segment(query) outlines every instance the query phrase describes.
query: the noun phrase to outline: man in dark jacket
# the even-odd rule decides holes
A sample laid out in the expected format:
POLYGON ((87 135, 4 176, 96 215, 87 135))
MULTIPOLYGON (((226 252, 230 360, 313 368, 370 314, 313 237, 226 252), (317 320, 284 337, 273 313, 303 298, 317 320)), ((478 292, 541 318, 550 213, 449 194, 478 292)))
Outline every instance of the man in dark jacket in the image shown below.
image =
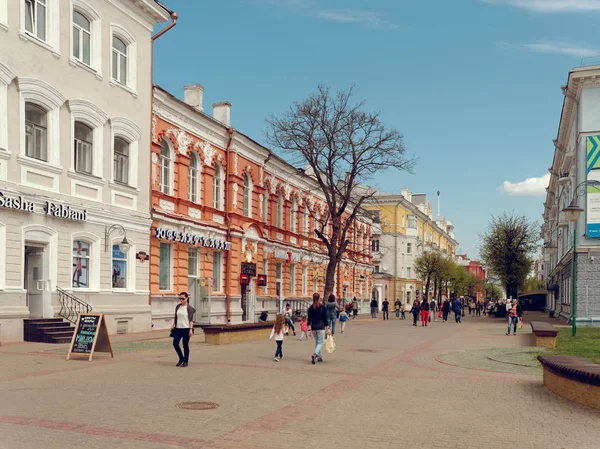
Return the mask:
POLYGON ((448 299, 445 299, 442 306, 443 321, 444 323, 447 322, 449 311, 450 313, 450 303, 448 299))
POLYGON ((387 298, 385 298, 382 304, 383 318, 383 320, 389 320, 389 302, 387 298))
POLYGON ((453 302, 452 308, 454 313, 455 313, 455 319, 456 323, 461 323, 461 319, 462 315, 463 307, 462 301, 458 298, 456 298, 453 302))
POLYGON ((376 299, 374 297, 370 303, 371 310, 371 314, 372 318, 376 318, 377 317, 378 303, 376 299))

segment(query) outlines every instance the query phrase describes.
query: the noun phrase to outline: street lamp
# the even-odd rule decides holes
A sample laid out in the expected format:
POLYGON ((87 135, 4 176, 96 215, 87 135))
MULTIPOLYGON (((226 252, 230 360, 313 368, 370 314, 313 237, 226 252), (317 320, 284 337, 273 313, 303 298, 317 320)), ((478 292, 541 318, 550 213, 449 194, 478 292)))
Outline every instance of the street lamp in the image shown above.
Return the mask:
POLYGON ((109 244, 109 240, 110 236, 113 231, 118 230, 119 235, 124 235, 123 239, 119 245, 119 248, 122 253, 127 254, 131 246, 126 237, 126 232, 123 226, 119 224, 115 224, 105 229, 105 252, 108 252, 109 244))

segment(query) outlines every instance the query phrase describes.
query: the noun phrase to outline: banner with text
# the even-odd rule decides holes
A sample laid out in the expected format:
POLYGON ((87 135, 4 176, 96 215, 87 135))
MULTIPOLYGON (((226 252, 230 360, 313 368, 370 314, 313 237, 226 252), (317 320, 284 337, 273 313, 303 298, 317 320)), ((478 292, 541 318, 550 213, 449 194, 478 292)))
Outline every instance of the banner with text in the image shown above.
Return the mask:
MULTIPOLYGON (((596 187, 588 186, 586 194, 587 201, 586 210, 587 211, 586 232, 588 238, 600 238, 600 190, 596 187)), ((600 136, 589 136, 587 139, 587 161, 586 165, 587 181, 600 181, 600 136)))

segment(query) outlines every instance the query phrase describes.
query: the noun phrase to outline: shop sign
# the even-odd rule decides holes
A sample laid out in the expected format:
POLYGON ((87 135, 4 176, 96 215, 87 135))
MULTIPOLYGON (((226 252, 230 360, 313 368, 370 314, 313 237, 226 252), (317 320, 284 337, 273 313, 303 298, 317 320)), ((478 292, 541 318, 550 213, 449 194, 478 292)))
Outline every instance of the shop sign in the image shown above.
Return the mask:
POLYGON ((229 251, 231 247, 231 242, 206 237, 195 234, 192 234, 180 232, 163 228, 156 227, 154 230, 156 239, 166 240, 183 243, 195 246, 199 246, 213 249, 229 251))
MULTIPOLYGON (((59 204, 50 201, 46 201, 43 211, 44 214, 59 218, 67 219, 77 221, 87 221, 87 210, 73 210, 69 205, 59 204)), ((3 192, 0 191, 0 207, 10 209, 27 212, 35 213, 35 202, 26 199, 22 196, 12 197, 5 196, 3 192)))
POLYGON ((259 274, 257 278, 258 284, 258 286, 267 286, 267 279, 268 279, 267 275, 263 274, 259 274))
POLYGON ((241 266, 241 273, 250 276, 255 277, 256 275, 256 264, 252 263, 242 263, 241 266))

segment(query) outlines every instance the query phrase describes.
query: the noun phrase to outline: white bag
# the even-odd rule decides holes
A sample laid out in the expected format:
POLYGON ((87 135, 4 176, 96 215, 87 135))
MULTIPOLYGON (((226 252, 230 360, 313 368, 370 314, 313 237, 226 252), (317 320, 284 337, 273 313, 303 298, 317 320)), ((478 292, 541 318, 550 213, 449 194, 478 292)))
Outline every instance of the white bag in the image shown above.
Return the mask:
POLYGON ((327 353, 332 353, 335 351, 336 347, 336 345, 334 339, 332 335, 328 335, 326 338, 325 343, 325 349, 327 353))

